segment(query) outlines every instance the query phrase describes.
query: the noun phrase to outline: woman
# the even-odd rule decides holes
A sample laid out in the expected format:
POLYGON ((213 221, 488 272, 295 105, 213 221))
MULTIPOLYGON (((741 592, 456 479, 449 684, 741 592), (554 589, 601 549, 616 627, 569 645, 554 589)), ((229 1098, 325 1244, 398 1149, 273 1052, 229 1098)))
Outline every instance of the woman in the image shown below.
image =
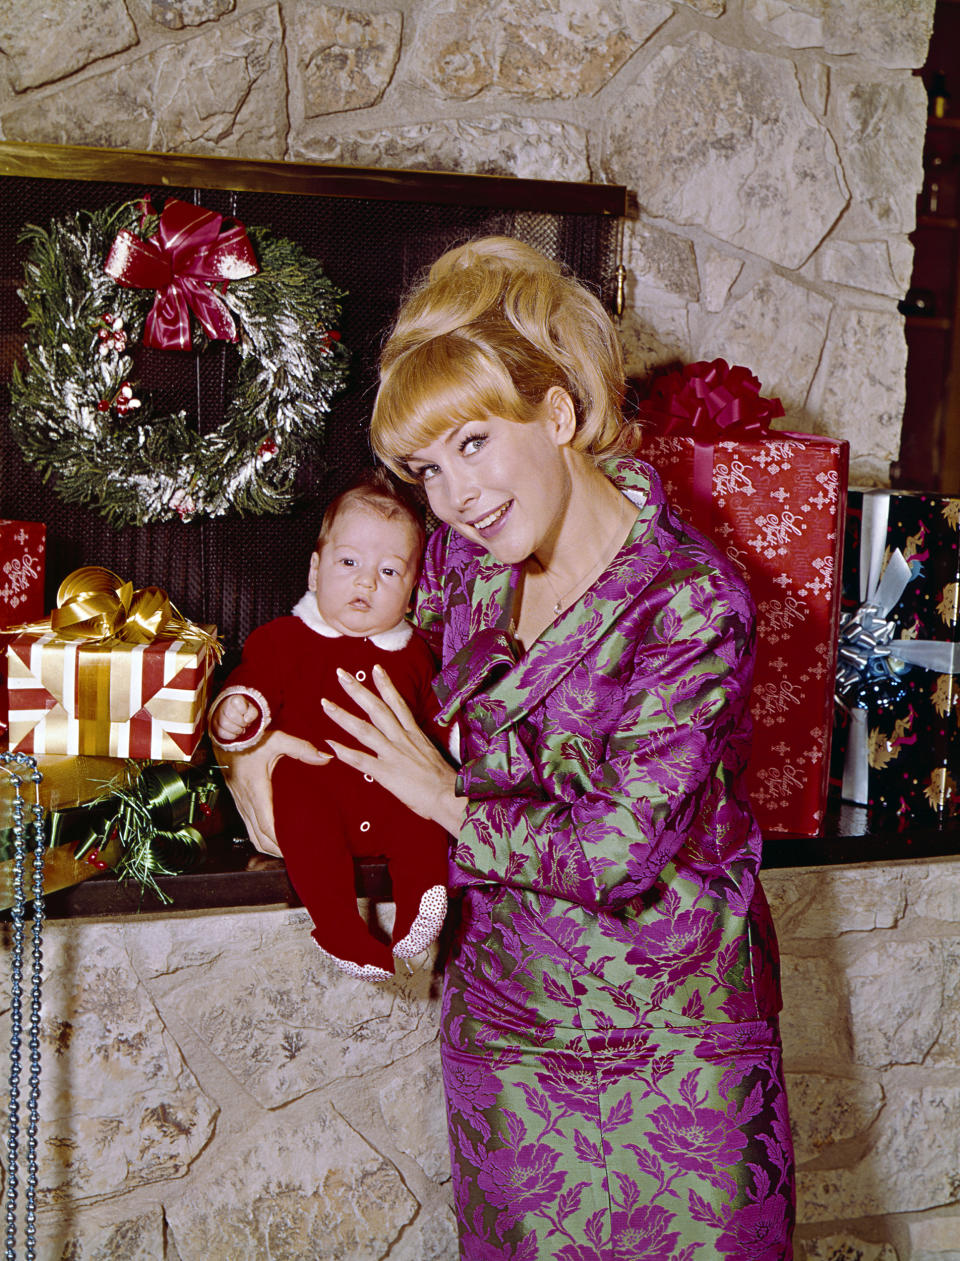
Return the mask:
MULTIPOLYGON (((445 977, 441 1045, 462 1259, 688 1261, 693 1257, 772 1261, 792 1257, 792 1156, 776 1016, 779 1006, 776 943, 758 876, 760 838, 741 784, 748 748, 753 619, 749 597, 729 564, 668 508, 653 470, 621 450, 622 361, 614 329, 597 301, 554 263, 511 238, 487 238, 445 254, 404 306, 385 349, 371 434, 375 452, 400 475, 420 482, 442 527, 429 543, 416 617, 442 636, 441 717, 460 720, 463 764, 456 774, 424 738, 381 671, 375 695, 347 676, 341 682, 371 720, 354 719, 329 700, 324 705, 360 748, 331 742, 333 753, 451 832, 450 883, 461 895, 461 920, 445 977)), ((237 791, 263 847, 269 819, 261 768, 292 745, 263 751, 237 791)))

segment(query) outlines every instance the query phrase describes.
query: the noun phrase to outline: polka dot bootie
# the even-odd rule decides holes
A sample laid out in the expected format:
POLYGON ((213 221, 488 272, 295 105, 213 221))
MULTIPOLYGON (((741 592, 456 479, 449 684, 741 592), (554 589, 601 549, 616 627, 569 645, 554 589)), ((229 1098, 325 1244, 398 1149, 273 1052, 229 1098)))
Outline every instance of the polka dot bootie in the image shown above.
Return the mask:
POLYGON ((392 946, 394 956, 403 959, 409 959, 423 951, 436 940, 440 933, 446 916, 448 902, 446 888, 442 885, 436 885, 429 889, 422 895, 418 912, 407 934, 392 946))

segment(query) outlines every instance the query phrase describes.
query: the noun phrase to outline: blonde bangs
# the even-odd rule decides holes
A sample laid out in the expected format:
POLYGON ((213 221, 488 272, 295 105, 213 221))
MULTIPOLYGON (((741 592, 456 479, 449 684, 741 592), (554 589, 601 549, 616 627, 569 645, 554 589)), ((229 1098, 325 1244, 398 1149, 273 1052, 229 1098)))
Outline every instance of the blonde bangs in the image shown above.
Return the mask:
POLYGON ((450 430, 495 415, 518 421, 529 419, 530 407, 520 396, 502 362, 472 339, 451 333, 414 346, 394 359, 383 372, 371 422, 370 439, 374 454, 398 476, 413 481, 405 462, 408 456, 432 443, 450 430))

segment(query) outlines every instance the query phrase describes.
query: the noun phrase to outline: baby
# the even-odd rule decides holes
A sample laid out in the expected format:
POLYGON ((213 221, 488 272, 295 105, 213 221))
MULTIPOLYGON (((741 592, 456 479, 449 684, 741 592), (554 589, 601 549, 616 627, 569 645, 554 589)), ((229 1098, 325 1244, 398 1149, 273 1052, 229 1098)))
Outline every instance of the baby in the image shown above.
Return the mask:
MULTIPOLYGON (((414 507, 404 498, 381 469, 341 494, 327 508, 310 562, 307 592, 287 615, 255 629, 246 641, 240 663, 211 707, 209 728, 216 743, 233 751, 252 747, 271 728, 309 740, 323 751, 324 738, 343 739, 343 731, 322 711, 323 696, 351 708, 335 676, 339 667, 365 683, 377 663, 382 665, 424 731, 443 748, 445 734, 433 720, 439 708, 430 685, 436 668, 429 648, 405 619, 423 553, 424 527, 414 507)), ((386 980, 394 975, 391 949, 373 936, 357 908, 353 858, 383 856, 388 860, 396 906, 392 954, 405 959, 417 954, 438 937, 446 913, 447 835, 438 825, 413 813, 371 778, 335 759, 318 767, 285 756, 278 761, 272 777, 276 837, 294 887, 314 921, 313 936, 322 952, 348 974, 368 980, 386 980)))

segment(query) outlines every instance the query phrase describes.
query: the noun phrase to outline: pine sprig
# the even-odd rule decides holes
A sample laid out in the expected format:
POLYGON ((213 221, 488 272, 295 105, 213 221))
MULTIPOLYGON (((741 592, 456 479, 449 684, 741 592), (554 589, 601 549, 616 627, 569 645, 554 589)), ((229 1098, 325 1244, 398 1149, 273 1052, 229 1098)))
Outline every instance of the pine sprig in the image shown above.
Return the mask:
MULTIPOLYGON (((324 434, 326 416, 346 381, 348 355, 336 335, 343 295, 326 277, 320 264, 295 243, 258 226, 246 229, 261 268, 255 276, 231 282, 221 294, 239 328, 237 381, 220 428, 203 436, 185 410, 165 414, 136 383, 133 349, 140 340, 154 292, 122 287, 103 271, 104 260, 121 227, 147 237, 156 231, 156 215, 141 222, 143 203, 137 200, 98 211, 79 210, 44 227, 27 224, 19 238, 30 245, 20 296, 26 307, 25 371, 13 366, 10 428, 27 460, 40 469, 45 481, 52 476, 63 500, 96 508, 116 526, 236 512, 257 515, 284 513, 292 504, 297 467, 324 434), (105 312, 120 322, 128 344, 101 351, 105 312)), ((207 338, 195 327, 195 352, 202 355, 207 338)))

